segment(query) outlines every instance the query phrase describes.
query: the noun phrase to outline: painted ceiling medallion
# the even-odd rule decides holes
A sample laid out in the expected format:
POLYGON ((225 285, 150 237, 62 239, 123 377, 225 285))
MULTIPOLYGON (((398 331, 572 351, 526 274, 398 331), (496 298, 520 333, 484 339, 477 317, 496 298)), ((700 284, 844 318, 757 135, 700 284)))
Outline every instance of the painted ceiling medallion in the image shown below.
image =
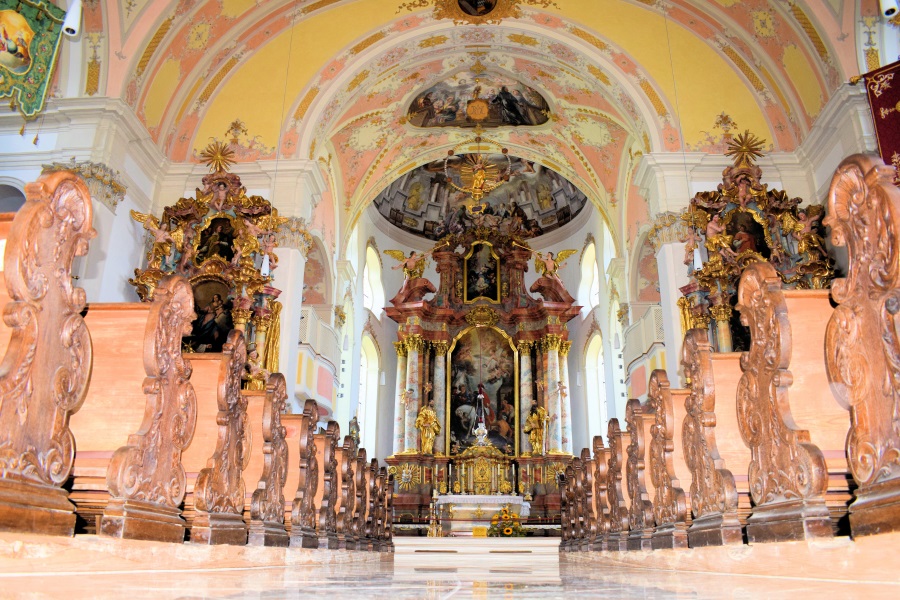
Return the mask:
POLYGON ((410 0, 399 5, 398 12, 405 10, 410 11, 433 6, 433 19, 453 19, 456 24, 499 24, 502 19, 520 18, 521 14, 520 6, 524 5, 545 8, 553 7, 560 8, 553 0, 410 0))

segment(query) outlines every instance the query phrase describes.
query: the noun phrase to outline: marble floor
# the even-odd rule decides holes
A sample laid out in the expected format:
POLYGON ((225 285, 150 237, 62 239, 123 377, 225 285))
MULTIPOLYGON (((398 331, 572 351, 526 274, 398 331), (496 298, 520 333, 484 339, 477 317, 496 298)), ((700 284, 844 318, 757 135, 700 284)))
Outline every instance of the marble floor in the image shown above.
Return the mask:
MULTIPOLYGON (((355 599, 525 598, 530 599, 561 598, 659 599, 780 598, 900 599, 900 569, 895 568, 897 552, 886 558, 885 570, 863 571, 858 577, 844 570, 846 564, 835 566, 833 578, 799 568, 789 572, 774 568, 752 572, 756 568, 742 556, 746 573, 719 573, 697 561, 692 573, 688 564, 674 571, 668 551, 646 554, 638 567, 607 553, 567 554, 552 556, 510 554, 478 557, 435 553, 421 557, 336 551, 184 547, 146 542, 124 542, 81 536, 70 543, 34 535, 24 541, 0 533, 0 598, 33 600, 47 598, 201 599, 206 598, 297 599, 325 597, 355 599)), ((721 561, 722 568, 730 569, 728 561, 721 561)))

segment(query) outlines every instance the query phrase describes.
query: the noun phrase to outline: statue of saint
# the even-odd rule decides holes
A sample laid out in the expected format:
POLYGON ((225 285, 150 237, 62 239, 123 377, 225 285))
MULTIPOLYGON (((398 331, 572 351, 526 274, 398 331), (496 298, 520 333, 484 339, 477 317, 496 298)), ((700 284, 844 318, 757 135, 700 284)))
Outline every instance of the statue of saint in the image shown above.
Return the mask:
POLYGON ((542 455, 544 448, 544 434, 545 426, 548 420, 547 411, 542 407, 537 406, 537 404, 533 402, 529 415, 525 421, 524 432, 529 435, 529 441, 532 447, 531 455, 542 455))
POLYGON ((354 415, 349 424, 349 435, 354 441, 357 446, 361 445, 360 444, 360 428, 358 423, 358 419, 356 415, 354 415))
POLYGON ((715 214, 707 225, 705 246, 710 253, 719 253, 724 259, 732 259, 737 255, 732 248, 734 237, 726 233, 726 228, 719 214, 715 214))
POLYGON ((429 403, 423 405, 419 412, 414 426, 419 430, 421 443, 421 450, 423 454, 434 454, 433 449, 435 437, 441 430, 441 426, 433 409, 429 403))

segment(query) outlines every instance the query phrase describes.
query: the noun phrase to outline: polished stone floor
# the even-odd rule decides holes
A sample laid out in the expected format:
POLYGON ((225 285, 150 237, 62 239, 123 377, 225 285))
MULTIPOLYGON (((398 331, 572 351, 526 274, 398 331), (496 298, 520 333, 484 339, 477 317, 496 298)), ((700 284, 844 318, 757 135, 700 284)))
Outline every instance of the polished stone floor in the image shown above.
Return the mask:
MULTIPOLYGON (((510 554, 493 556, 441 555, 410 556, 318 550, 215 549, 136 542, 77 540, 71 544, 9 541, 0 537, 0 599, 64 598, 183 599, 217 598, 286 599, 318 598, 403 600, 408 599, 491 598, 503 599, 590 598, 628 599, 819 598, 824 600, 900 598, 900 570, 894 569, 897 553, 886 557, 885 570, 862 571, 857 579, 836 565, 834 578, 826 576, 827 564, 785 569, 752 566, 748 561, 762 558, 746 548, 721 551, 748 566, 743 573, 718 573, 700 563, 701 554, 682 553, 689 558, 674 571, 666 554, 644 553, 645 568, 635 568, 610 553, 547 556, 510 554)), ((824 550, 851 555, 838 546, 824 550)), ((727 568, 728 560, 717 563, 727 568)))

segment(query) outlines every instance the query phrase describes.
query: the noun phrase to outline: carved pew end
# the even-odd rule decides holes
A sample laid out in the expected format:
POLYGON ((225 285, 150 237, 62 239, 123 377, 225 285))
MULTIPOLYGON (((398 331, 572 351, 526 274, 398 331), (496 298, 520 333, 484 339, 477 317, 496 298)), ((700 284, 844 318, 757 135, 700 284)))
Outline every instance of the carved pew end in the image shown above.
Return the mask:
POLYGON ((688 541, 689 547, 723 546, 743 543, 743 535, 740 523, 736 514, 725 514, 718 513, 695 518, 688 530, 688 541))
POLYGON ((242 515, 229 513, 209 513, 201 512, 195 517, 190 532, 190 543, 212 545, 226 544, 231 545, 247 545, 247 527, 242 515))
POLYGON ((756 507, 746 523, 746 532, 749 543, 762 543, 782 541, 801 541, 820 538, 829 538, 833 536, 831 516, 823 499, 807 499, 756 507))
POLYGON ((850 506, 850 513, 849 518, 853 537, 865 536, 900 531, 900 479, 895 478, 878 484, 868 486, 864 495, 858 495, 856 499, 850 506))
POLYGON ((53 486, 7 479, 0 479, 0 531, 12 531, 51 535, 73 536, 76 521, 75 506, 68 499, 68 493, 63 489, 53 486))
POLYGON ((111 498, 105 509, 100 524, 99 535, 117 538, 182 543, 185 537, 185 522, 181 517, 181 509, 172 508, 156 503, 131 499, 111 498))
POLYGON ((280 526, 276 523, 261 521, 251 523, 249 530, 248 544, 254 546, 281 547, 290 547, 290 538, 283 525, 280 526))

